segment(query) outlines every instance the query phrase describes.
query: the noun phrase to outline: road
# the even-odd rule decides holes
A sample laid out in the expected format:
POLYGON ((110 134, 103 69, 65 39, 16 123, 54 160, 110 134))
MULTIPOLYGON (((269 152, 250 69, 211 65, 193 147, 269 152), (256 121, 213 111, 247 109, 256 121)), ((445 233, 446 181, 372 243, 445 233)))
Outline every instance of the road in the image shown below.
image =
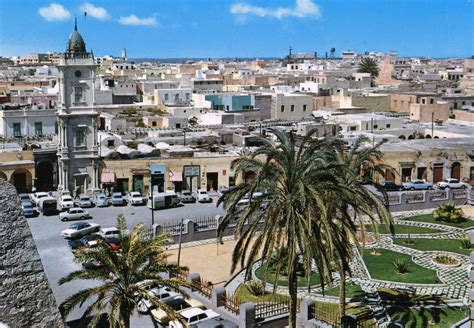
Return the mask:
MULTIPOLYGON (((77 281, 58 286, 58 280, 73 271, 81 268, 81 265, 73 263, 74 257, 65 239, 60 235, 61 231, 69 227, 72 222, 60 222, 58 215, 50 216, 41 216, 28 218, 28 223, 39 253, 44 268, 58 305, 75 292, 94 286, 90 281, 77 281)), ((93 218, 89 222, 99 223, 103 227, 116 226, 116 218, 118 214, 124 214, 127 221, 128 228, 132 229, 137 223, 142 222, 147 226, 151 226, 151 211, 145 206, 128 206, 119 207, 93 208, 87 209, 93 218)), ((207 217, 225 213, 222 208, 216 208, 216 197, 212 203, 202 204, 198 203, 185 205, 175 208, 159 210, 155 210, 155 223, 174 221, 184 218, 190 218, 207 217)), ((154 327, 150 317, 137 314, 132 317, 132 327, 154 327)), ((76 309, 67 319, 74 320, 81 316, 85 308, 76 309)))

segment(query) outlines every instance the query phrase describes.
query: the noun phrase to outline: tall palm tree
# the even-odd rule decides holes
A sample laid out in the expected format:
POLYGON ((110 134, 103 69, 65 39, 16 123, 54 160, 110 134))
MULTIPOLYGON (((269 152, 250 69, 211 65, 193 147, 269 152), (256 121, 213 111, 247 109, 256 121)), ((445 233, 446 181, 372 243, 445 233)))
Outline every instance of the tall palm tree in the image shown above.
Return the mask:
POLYGON ((218 199, 218 204, 223 203, 227 213, 219 227, 220 236, 228 224, 236 222, 236 232, 237 242, 233 252, 231 271, 234 271, 239 264, 246 269, 246 279, 250 279, 252 274, 251 269, 254 262, 260 258, 265 271, 264 276, 274 257, 287 263, 275 265, 275 274, 277 282, 279 274, 286 270, 290 295, 289 318, 289 327, 296 327, 297 297, 297 268, 303 265, 305 274, 305 281, 309 285, 311 271, 314 263, 321 278, 322 286, 331 279, 330 265, 335 249, 343 257, 349 257, 353 247, 341 239, 330 235, 340 233, 340 224, 327 215, 325 199, 328 192, 336 193, 343 199, 351 197, 352 191, 346 187, 345 182, 339 175, 340 165, 334 158, 335 152, 327 149, 328 143, 313 140, 314 132, 310 132, 297 148, 292 136, 273 128, 270 132, 276 137, 276 142, 261 138, 262 146, 252 154, 242 156, 232 162, 231 168, 242 178, 249 171, 255 172, 255 179, 244 181, 218 199), (245 196, 250 198, 248 205, 242 210, 239 203, 245 196))
POLYGON ((368 57, 366 57, 361 60, 361 61, 358 65, 358 72, 361 73, 369 73, 371 77, 372 81, 372 85, 373 85, 373 81, 376 80, 379 74, 379 67, 376 60, 372 58, 368 57))
MULTIPOLYGON (((383 188, 376 182, 373 183, 376 189, 380 191, 382 195, 382 199, 373 192, 362 185, 361 181, 365 178, 367 173, 374 174, 384 175, 387 169, 394 170, 389 166, 383 164, 383 154, 380 149, 381 143, 374 146, 370 146, 362 147, 370 141, 367 137, 361 136, 354 141, 349 151, 345 151, 343 143, 339 142, 334 142, 334 149, 337 153, 338 162, 342 164, 340 174, 345 181, 347 187, 353 190, 353 199, 341 199, 337 194, 333 194, 330 201, 328 201, 328 211, 334 218, 338 218, 341 226, 341 234, 336 236, 349 243, 354 242, 356 247, 360 249, 364 242, 359 240, 358 235, 359 233, 364 240, 365 234, 365 226, 367 218, 373 231, 377 234, 378 230, 377 227, 379 223, 387 225, 393 233, 393 220, 387 206, 387 195, 383 188)), ((347 263, 346 259, 343 261, 339 260, 338 267, 340 278, 340 292, 339 296, 340 306, 340 316, 344 317, 346 301, 345 286, 346 273, 350 273, 350 269, 347 263)), ((335 254, 340 259, 346 254, 335 254)))
POLYGON ((158 273, 169 272, 173 274, 178 273, 180 269, 176 265, 167 263, 168 254, 164 252, 164 245, 168 238, 164 235, 148 238, 141 223, 137 225, 128 233, 124 216, 120 214, 117 218, 121 241, 121 252, 114 251, 105 241, 99 240, 98 247, 82 250, 75 261, 79 264, 93 260, 98 261, 104 266, 97 269, 86 268, 72 272, 58 281, 60 285, 76 280, 90 280, 100 284, 80 291, 67 298, 60 306, 61 312, 65 318, 76 306, 81 306, 90 299, 92 303, 84 310, 83 319, 93 314, 94 316, 89 326, 95 326, 107 310, 109 326, 126 328, 130 327, 130 317, 141 299, 148 300, 155 306, 165 311, 171 318, 180 320, 172 309, 157 299, 149 290, 152 287, 160 286, 169 287, 178 291, 180 284, 175 280, 162 278, 158 273))

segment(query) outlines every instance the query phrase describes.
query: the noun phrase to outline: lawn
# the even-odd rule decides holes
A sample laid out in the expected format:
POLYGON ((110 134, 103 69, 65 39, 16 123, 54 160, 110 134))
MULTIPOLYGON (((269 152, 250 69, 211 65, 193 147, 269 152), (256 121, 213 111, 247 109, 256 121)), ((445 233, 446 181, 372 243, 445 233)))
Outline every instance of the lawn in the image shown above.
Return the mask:
MULTIPOLYGON (((356 284, 350 283, 346 283, 346 297, 351 299, 355 301, 363 297, 364 293, 360 286, 356 284)), ((340 287, 336 287, 325 291, 325 295, 332 296, 339 296, 340 287)))
POLYGON ((422 222, 433 223, 445 225, 464 229, 472 227, 474 227, 474 220, 465 219, 465 220, 459 223, 453 223, 435 220, 432 214, 426 214, 424 215, 419 215, 405 218, 406 220, 422 222))
MULTIPOLYGON (((362 327, 366 326, 371 328, 374 321, 372 311, 368 307, 359 305, 355 305, 347 304, 346 307, 346 313, 356 315, 359 319, 358 326, 362 327)), ((320 319, 329 319, 328 322, 332 321, 338 317, 339 309, 339 303, 329 303, 318 301, 315 302, 316 310, 316 314, 320 309, 320 319), (327 314, 325 315, 329 315, 329 318, 324 318, 323 312, 327 314)))
POLYGON ((401 320, 406 328, 422 328, 427 327, 448 328, 468 316, 468 307, 447 307, 417 308, 396 308, 392 307, 387 310, 393 320, 401 320))
POLYGON ((372 255, 372 250, 363 250, 363 259, 373 279, 384 280, 389 281, 411 283, 416 283, 433 284, 440 283, 435 270, 428 269, 420 266, 414 263, 409 255, 404 254, 383 249, 377 249, 377 252, 381 255, 372 255), (397 273, 392 263, 396 260, 403 260, 409 263, 408 272, 404 274, 397 273))
POLYGON ((447 251, 464 255, 469 256, 472 249, 465 249, 461 248, 461 241, 457 239, 447 239, 439 240, 433 239, 411 238, 410 241, 414 244, 408 245, 404 243, 409 239, 403 238, 394 238, 393 240, 394 244, 403 246, 423 251, 447 251))
MULTIPOLYGON (((262 266, 256 270, 255 275, 260 279, 273 284, 275 283, 275 271, 274 267, 270 266, 265 277, 264 274, 264 267, 262 266)), ((320 275, 315 272, 311 272, 310 279, 310 286, 320 285, 320 275)), ((277 285, 281 286, 288 287, 288 277, 280 272, 280 274, 278 277, 277 285)), ((307 285, 305 276, 298 276, 297 283, 298 287, 306 287, 307 285)))
POLYGON ((268 292, 261 296, 255 296, 250 293, 245 285, 240 285, 236 291, 234 295, 239 301, 240 303, 251 302, 255 303, 262 302, 280 301, 288 298, 288 296, 279 294, 275 294, 268 292))
MULTIPOLYGON (((415 234, 430 233, 434 233, 443 232, 442 230, 423 227, 414 226, 410 226, 398 224, 394 224, 395 234, 415 234)), ((389 228, 385 225, 381 224, 379 225, 378 226, 378 232, 381 234, 390 234, 389 228)), ((366 231, 373 231, 373 229, 372 225, 365 225, 366 231)))

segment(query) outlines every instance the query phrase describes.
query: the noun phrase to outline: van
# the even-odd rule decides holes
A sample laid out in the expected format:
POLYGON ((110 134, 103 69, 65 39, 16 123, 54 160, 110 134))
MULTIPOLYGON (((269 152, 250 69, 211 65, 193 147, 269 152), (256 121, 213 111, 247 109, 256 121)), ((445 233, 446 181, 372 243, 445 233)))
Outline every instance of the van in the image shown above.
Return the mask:
POLYGON ((164 208, 175 207, 179 205, 180 201, 177 195, 174 191, 169 191, 165 192, 159 193, 154 193, 153 196, 153 203, 152 200, 151 194, 148 198, 147 207, 151 209, 153 204, 153 209, 159 209, 164 208))
POLYGON ((56 198, 47 196, 49 197, 44 197, 40 199, 37 205, 37 207, 38 211, 42 213, 44 215, 52 215, 57 214, 58 210, 58 203, 56 199, 56 198))

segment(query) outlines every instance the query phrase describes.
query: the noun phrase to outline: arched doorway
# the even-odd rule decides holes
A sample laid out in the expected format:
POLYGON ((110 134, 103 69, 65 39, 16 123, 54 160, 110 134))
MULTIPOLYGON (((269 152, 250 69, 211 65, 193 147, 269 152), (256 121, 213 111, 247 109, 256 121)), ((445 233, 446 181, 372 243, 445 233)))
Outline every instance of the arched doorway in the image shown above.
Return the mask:
POLYGON ((432 138, 430 134, 428 134, 424 137, 427 139, 431 139, 432 138))
POLYGON ((408 138, 408 140, 413 140, 415 138, 414 135, 409 135, 408 138))
POLYGON ((54 167, 52 163, 48 161, 43 161, 39 163, 38 163, 36 167, 36 175, 37 177, 35 186, 37 191, 50 191, 54 189, 54 167))
POLYGON ((451 178, 454 178, 460 180, 461 176, 461 164, 458 162, 454 162, 451 167, 451 178))
POLYGON ((0 179, 4 179, 2 180, 8 181, 7 176, 5 173, 0 171, 0 179))
POLYGON ((399 139, 404 140, 406 140, 406 137, 404 135, 400 135, 399 138, 399 139))
POLYGON ((18 193, 24 193, 31 192, 32 184, 32 176, 30 172, 26 169, 18 169, 13 172, 13 173, 11 177, 11 181, 10 181, 15 187, 18 193))

